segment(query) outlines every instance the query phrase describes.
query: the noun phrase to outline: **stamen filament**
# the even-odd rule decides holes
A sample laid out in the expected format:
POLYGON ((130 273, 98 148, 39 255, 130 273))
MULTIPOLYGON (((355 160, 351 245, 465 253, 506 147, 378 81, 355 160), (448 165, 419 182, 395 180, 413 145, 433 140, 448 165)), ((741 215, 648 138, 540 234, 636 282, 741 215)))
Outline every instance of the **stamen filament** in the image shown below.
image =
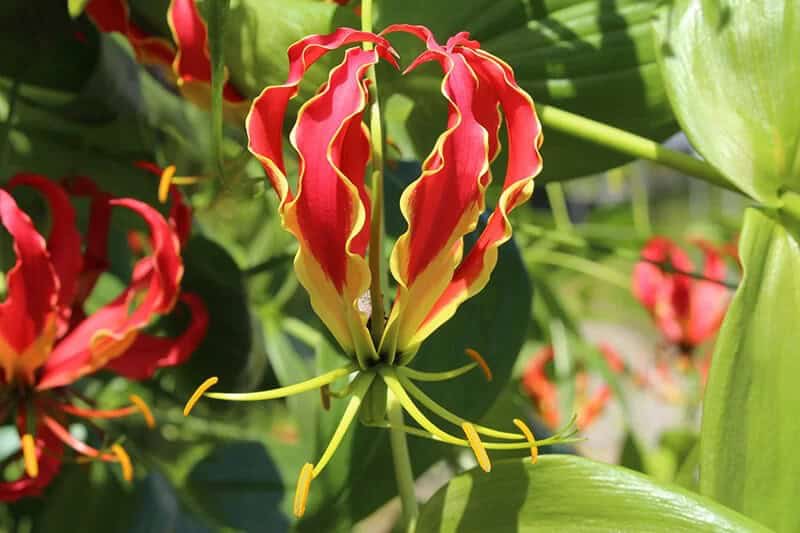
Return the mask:
POLYGON ((305 512, 311 482, 313 478, 313 465, 310 463, 305 463, 300 472, 297 484, 293 505, 293 512, 295 516, 299 518, 303 516, 305 512))
POLYGON ((116 443, 111 446, 111 451, 116 457, 121 467, 123 477, 127 482, 131 482, 133 478, 133 466, 129 456, 123 447, 120 444, 116 443))
POLYGON ((436 372, 430 372, 422 371, 406 367, 398 367, 396 372, 400 375, 416 381, 431 382, 447 381, 461 376, 467 373, 476 367, 478 363, 474 362, 451 370, 436 372))
POLYGON ((29 433, 25 433, 21 438, 21 448, 22 448, 25 470, 28 476, 32 478, 36 478, 39 472, 38 461, 36 454, 36 450, 35 441, 33 435, 29 433))
POLYGON ((324 385, 330 384, 337 379, 348 375, 356 370, 356 365, 351 364, 346 366, 320 375, 305 381, 299 383, 284 387, 262 391, 247 393, 206 393, 205 396, 216 399, 235 401, 254 401, 267 400, 281 398, 319 388, 324 385))
POLYGON ((352 422, 356 416, 361 405, 363 398, 366 394, 375 376, 373 372, 360 372, 353 382, 353 394, 331 439, 322 456, 313 469, 313 477, 316 478, 330 461, 352 422))
POLYGON ((521 419, 515 418, 513 422, 520 430, 523 433, 530 444, 531 450, 531 462, 534 464, 538 461, 538 448, 532 431, 521 419))
POLYGON ((475 361, 481 368, 487 380, 488 381, 492 381, 493 377, 491 370, 488 365, 484 359, 478 351, 471 348, 465 349, 465 354, 475 361))
MULTIPOLYGON (((451 412, 437 403, 413 383, 402 375, 398 375, 399 381, 411 395, 425 407, 440 417, 447 421, 460 426, 468 421, 451 412)), ((496 430, 479 425, 473 424, 478 433, 491 437, 502 439, 516 440, 525 439, 524 435, 496 430)))
POLYGON ((208 389, 215 385, 218 381, 218 377, 214 376, 207 379, 199 386, 191 396, 187 402, 183 410, 183 415, 188 416, 191 411, 199 400, 208 389))
POLYGON ((128 416, 138 412, 138 408, 134 405, 112 410, 100 410, 83 408, 68 404, 53 403, 60 410, 66 413, 83 418, 106 419, 113 419, 128 416))
POLYGON ((131 394, 129 397, 130 400, 142 414, 143 417, 147 426, 151 429, 155 428, 156 424, 155 419, 149 407, 143 399, 139 395, 135 394, 131 394))
POLYGON ((472 423, 467 422, 462 423, 462 428, 477 461, 481 468, 486 472, 491 472, 491 463, 485 448, 472 423))

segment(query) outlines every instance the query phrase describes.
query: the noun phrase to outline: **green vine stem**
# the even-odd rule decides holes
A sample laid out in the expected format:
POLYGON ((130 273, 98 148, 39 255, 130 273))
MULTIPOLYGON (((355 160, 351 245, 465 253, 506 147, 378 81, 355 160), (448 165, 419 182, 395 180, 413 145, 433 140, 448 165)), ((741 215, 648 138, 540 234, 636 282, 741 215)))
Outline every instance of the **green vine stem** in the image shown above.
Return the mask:
POLYGON ((413 532, 418 514, 418 506, 416 498, 414 481, 406 435, 401 429, 404 425, 404 419, 401 405, 392 392, 387 389, 387 414, 390 424, 390 442, 398 489, 402 507, 402 531, 413 532))
POLYGON ((724 188, 740 192, 738 188, 709 164, 686 154, 667 148, 656 142, 618 128, 549 105, 537 104, 536 108, 541 122, 547 127, 632 156, 636 158, 647 159, 683 172, 724 188))

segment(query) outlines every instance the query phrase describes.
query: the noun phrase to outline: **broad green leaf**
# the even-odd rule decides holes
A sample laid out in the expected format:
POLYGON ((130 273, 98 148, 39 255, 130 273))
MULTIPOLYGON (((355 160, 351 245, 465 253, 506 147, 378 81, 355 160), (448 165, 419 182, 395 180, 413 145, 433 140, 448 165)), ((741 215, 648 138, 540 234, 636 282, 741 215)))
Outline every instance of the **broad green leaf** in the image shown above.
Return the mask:
MULTIPOLYGON (((677 130, 656 64, 650 20, 658 3, 654 0, 542 0, 531 2, 520 0, 409 0, 400 2, 390 0, 381 2, 377 29, 393 23, 416 23, 431 27, 440 42, 465 29, 487 49, 511 64, 521 85, 538 102, 557 106, 657 140, 664 139, 677 130)), ((424 157, 445 125, 445 102, 440 92, 441 74, 436 68, 426 66, 394 83, 381 85, 382 96, 398 91, 412 97, 415 105, 406 124, 419 157, 424 157)), ((543 179, 561 179, 594 173, 625 163, 628 157, 548 129, 545 124, 543 179)), ((389 38, 396 44, 404 65, 408 64, 420 49, 417 41, 393 35, 389 38)))
POLYGON ((675 486, 656 483, 645 476, 623 468, 595 462, 575 456, 550 455, 541 457, 535 466, 528 460, 511 460, 495 463, 490 473, 475 469, 457 477, 437 492, 422 509, 416 533, 505 531, 536 532, 646 531, 653 532, 696 531, 722 532, 769 531, 762 526, 717 503, 675 486))
POLYGON ((701 435, 701 492, 780 531, 796 531, 800 526, 800 512, 795 497, 800 491, 800 457, 797 452, 797 439, 800 434, 800 419, 796 415, 800 399, 797 377, 800 373, 800 361, 797 350, 797 326, 800 320, 800 244, 797 237, 772 216, 751 207, 746 213, 739 251, 744 270, 742 281, 720 331, 706 390, 701 435))
POLYGON ((800 191, 800 100, 796 97, 800 86, 800 66, 795 53, 800 47, 800 4, 794 0, 678 0, 662 9, 656 28, 659 60, 669 95, 679 122, 697 150, 730 180, 752 197, 763 202, 774 202, 783 190, 800 191))

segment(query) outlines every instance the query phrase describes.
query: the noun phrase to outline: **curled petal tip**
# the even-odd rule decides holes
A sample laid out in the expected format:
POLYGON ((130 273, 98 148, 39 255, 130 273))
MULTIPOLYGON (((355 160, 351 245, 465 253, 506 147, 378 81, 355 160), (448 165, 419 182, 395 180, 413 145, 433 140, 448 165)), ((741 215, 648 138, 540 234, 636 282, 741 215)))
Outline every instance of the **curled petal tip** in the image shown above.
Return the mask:
POLYGON ((485 472, 491 472, 491 463, 486 450, 473 424, 464 421, 461 426, 463 431, 479 465, 485 472))
POLYGON ((23 455, 25 470, 28 476, 32 478, 36 478, 39 472, 38 459, 37 460, 35 441, 33 435, 27 433, 22 436, 21 443, 23 455))
POLYGON ((470 348, 465 349, 465 354, 478 364, 486 377, 487 381, 492 381, 493 377, 491 370, 485 360, 477 350, 470 348))
POLYGON ((311 482, 313 478, 313 465, 310 463, 306 463, 301 469, 297 484, 293 505, 293 512, 295 516, 299 518, 303 516, 305 512, 311 482))
POLYGON ((214 386, 219 381, 218 377, 214 376, 207 379, 198 387, 189 399, 186 404, 183 411, 184 416, 188 416, 191 411, 199 400, 207 390, 214 386))
POLYGON ((531 448, 531 462, 534 464, 538 461, 538 447, 535 440, 533 433, 530 429, 521 419, 516 418, 512 421, 518 427, 530 444, 531 448))

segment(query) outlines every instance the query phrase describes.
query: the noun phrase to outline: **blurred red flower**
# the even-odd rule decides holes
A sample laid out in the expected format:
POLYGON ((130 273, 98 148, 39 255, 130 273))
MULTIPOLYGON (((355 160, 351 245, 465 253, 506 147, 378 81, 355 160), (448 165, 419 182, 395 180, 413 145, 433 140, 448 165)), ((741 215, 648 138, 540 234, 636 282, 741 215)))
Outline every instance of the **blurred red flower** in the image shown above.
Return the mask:
POLYGON ((0 500, 9 501, 39 493, 58 473, 65 445, 81 455, 101 460, 120 463, 127 478, 131 473, 130 459, 118 443, 105 450, 96 449, 74 437, 64 425, 69 415, 90 418, 114 418, 142 412, 150 425, 152 416, 140 397, 131 396, 132 405, 113 410, 100 410, 75 404, 90 402, 69 388, 79 378, 106 369, 134 380, 149 378, 158 368, 179 364, 186 360, 204 337, 208 322, 205 306, 197 295, 179 292, 184 268, 180 253, 190 227, 185 223, 188 207, 175 195, 169 220, 148 205, 134 199, 113 197, 99 189, 88 178, 73 178, 62 185, 36 174, 17 174, 0 193, 0 222, 12 237, 17 261, 6 276, 7 295, 0 308, 0 413, 15 420, 23 444, 16 457, 24 460, 25 472, 17 481, 0 483, 0 500), (143 219, 150 231, 148 246, 151 254, 139 259, 133 267, 130 285, 115 298, 87 317, 82 307, 108 264, 108 241, 112 209, 119 207, 132 211, 143 219), (44 196, 50 212, 50 228, 47 239, 40 234, 27 214, 21 210, 9 192, 21 187, 32 187, 44 196), (177 338, 156 337, 144 331, 154 317, 169 313, 179 299, 192 311, 192 324, 177 338), (90 211, 87 235, 82 239, 76 224, 76 214, 69 195, 90 197, 90 211))

